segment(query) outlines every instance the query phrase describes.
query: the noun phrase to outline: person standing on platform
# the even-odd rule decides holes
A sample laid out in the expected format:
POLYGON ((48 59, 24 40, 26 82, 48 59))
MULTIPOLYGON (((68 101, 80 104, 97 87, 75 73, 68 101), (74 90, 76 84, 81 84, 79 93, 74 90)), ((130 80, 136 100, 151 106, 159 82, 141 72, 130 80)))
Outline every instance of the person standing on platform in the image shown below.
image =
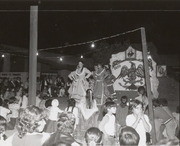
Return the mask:
POLYGON ((105 88, 105 84, 104 80, 106 76, 106 71, 102 65, 102 63, 101 65, 99 62, 98 67, 97 73, 95 73, 96 78, 95 79, 94 93, 93 93, 98 105, 102 105, 107 97, 106 98, 105 93, 107 93, 107 89, 106 91, 104 90, 108 88, 105 88))
POLYGON ((107 88, 109 96, 115 100, 117 100, 116 93, 113 86, 114 83, 116 78, 114 77, 116 76, 112 75, 111 71, 108 67, 106 70, 106 74, 105 81, 107 88))
POLYGON ((77 104, 78 104, 82 101, 83 102, 86 102, 82 100, 85 100, 86 92, 86 91, 88 88, 89 87, 87 79, 88 78, 90 77, 91 73, 85 66, 84 68, 84 63, 81 61, 80 60, 75 71, 72 72, 67 76, 73 81, 68 91, 70 96, 70 98, 74 98, 75 99, 77 104))

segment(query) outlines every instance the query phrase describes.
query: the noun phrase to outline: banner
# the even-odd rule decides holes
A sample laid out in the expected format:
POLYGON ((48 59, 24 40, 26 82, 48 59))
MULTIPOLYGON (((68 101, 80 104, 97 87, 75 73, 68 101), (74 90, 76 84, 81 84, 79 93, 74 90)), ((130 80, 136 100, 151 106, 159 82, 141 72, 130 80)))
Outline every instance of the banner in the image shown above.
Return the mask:
MULTIPOLYGON (((135 50, 132 46, 129 46, 127 50, 123 52, 120 52, 116 54, 112 54, 112 56, 110 60, 110 64, 112 73, 116 78, 116 79, 113 86, 114 86, 114 90, 121 91, 136 91, 139 86, 145 86, 145 76, 144 72, 143 59, 142 52, 140 51, 135 50)), ((156 64, 149 54, 148 58, 149 68, 151 86, 151 90, 155 98, 159 98, 158 97, 159 94, 157 90, 158 88, 159 82, 156 76, 156 64)))

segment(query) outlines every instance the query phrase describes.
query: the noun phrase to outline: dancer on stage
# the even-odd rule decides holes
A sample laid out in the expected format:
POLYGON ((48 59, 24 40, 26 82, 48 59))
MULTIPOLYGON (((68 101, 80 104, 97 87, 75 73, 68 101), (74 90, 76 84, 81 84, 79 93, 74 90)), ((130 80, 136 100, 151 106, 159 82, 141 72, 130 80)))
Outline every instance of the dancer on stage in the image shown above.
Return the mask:
POLYGON ((98 68, 98 70, 94 72, 95 82, 94 92, 94 96, 96 100, 98 105, 102 105, 104 103, 105 99, 105 91, 106 93, 105 89, 107 89, 104 84, 105 84, 104 80, 106 76, 106 71, 103 67, 102 64, 99 63, 97 66, 98 68))
POLYGON ((68 76, 73 82, 68 91, 70 96, 70 98, 74 98, 76 101, 76 103, 80 103, 81 101, 85 100, 86 93, 86 89, 87 90, 89 86, 87 81, 86 79, 90 77, 91 73, 85 66, 84 68, 84 65, 82 61, 79 61, 79 62, 75 71, 71 72, 68 76))

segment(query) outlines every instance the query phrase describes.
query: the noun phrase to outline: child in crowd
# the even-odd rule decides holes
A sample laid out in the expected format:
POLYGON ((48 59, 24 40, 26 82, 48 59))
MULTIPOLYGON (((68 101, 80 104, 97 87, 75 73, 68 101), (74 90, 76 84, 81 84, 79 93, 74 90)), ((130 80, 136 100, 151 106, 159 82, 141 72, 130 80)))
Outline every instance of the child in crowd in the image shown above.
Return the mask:
POLYGON ((75 107, 76 102, 75 99, 72 98, 68 100, 68 106, 65 110, 65 111, 70 112, 74 114, 76 121, 75 119, 75 124, 74 129, 75 129, 79 122, 79 111, 77 107, 75 107))
POLYGON ((65 146, 79 146, 79 145, 73 137, 72 135, 73 135, 75 121, 75 117, 72 113, 68 112, 63 112, 63 114, 62 112, 58 118, 57 125, 57 131, 51 135, 49 139, 42 145, 45 146, 62 146, 60 145, 65 146))
POLYGON ((42 145, 46 139, 50 136, 49 134, 39 133, 42 132, 46 123, 44 119, 45 118, 44 115, 43 110, 42 110, 35 106, 30 106, 25 109, 22 109, 20 112, 17 124, 17 132, 16 132, 11 136, 7 139, 10 140, 12 145, 10 146, 42 146, 42 145))
POLYGON ((113 145, 114 146, 116 143, 116 131, 117 133, 116 124, 116 116, 115 118, 116 110, 116 103, 112 101, 110 102, 106 102, 105 105, 105 110, 106 114, 103 118, 101 122, 99 124, 99 128, 104 134, 103 140, 103 144, 109 146, 109 145, 113 145))
POLYGON ((18 119, 19 114, 20 104, 20 100, 16 99, 18 98, 12 97, 9 99, 9 105, 8 106, 11 112, 11 114, 9 114, 10 121, 7 125, 7 129, 9 130, 13 130, 15 126, 16 122, 17 117, 18 119))
POLYGON ((126 125, 126 117, 128 114, 129 108, 129 104, 128 97, 126 96, 122 96, 120 100, 120 102, 118 106, 117 107, 116 116, 117 120, 122 127, 126 125))
POLYGON ((159 99, 153 99, 153 105, 154 117, 155 127, 156 133, 156 137, 157 141, 159 141, 164 138, 163 133, 164 129, 166 128, 166 124, 172 120, 171 116, 161 107, 163 106, 160 106, 160 104, 159 99))
POLYGON ((92 127, 88 129, 85 134, 85 139, 87 146, 103 146, 102 139, 102 137, 103 133, 96 127, 92 127))
POLYGON ((23 95, 22 100, 21 108, 25 108, 24 109, 28 106, 28 90, 25 90, 25 88, 22 92, 23 95))
POLYGON ((40 90, 37 90, 36 93, 36 106, 38 106, 39 108, 41 100, 40 95, 40 90))
POLYGON ((163 98, 158 99, 160 100, 160 104, 161 106, 172 119, 172 120, 167 123, 166 126, 166 127, 163 133, 164 133, 165 137, 169 139, 174 139, 178 137, 175 136, 177 125, 176 121, 173 115, 168 106, 168 102, 167 99, 163 98))
MULTIPOLYGON (((98 121, 101 121, 105 114, 106 114, 105 111, 105 104, 101 105, 101 107, 99 108, 99 112, 98 121)), ((113 99, 111 98, 107 98, 105 101, 105 103, 111 101, 113 101, 113 99)))
POLYGON ((138 87, 138 92, 139 96, 134 99, 138 100, 143 103, 143 109, 144 107, 143 111, 145 112, 147 110, 148 102, 148 97, 147 99, 145 88, 143 86, 139 86, 141 87, 138 87))
POLYGON ((134 128, 127 126, 126 126, 122 128, 119 136, 119 142, 121 146, 138 146, 140 137, 139 136, 139 135, 134 128))
POLYGON ((144 112, 143 103, 138 100, 132 100, 130 104, 130 106, 129 110, 130 110, 132 114, 128 115, 126 118, 126 125, 129 126, 130 126, 136 130, 140 137, 140 140, 138 146, 146 146, 146 132, 150 132, 152 128, 150 123, 149 120, 148 116, 144 114, 144 112))
POLYGON ((63 110, 60 110, 58 106, 59 106, 59 101, 57 99, 53 99, 51 105, 48 109, 49 109, 49 120, 48 120, 46 125, 44 129, 44 132, 51 133, 56 131, 57 129, 58 114, 63 112, 61 111, 63 110))

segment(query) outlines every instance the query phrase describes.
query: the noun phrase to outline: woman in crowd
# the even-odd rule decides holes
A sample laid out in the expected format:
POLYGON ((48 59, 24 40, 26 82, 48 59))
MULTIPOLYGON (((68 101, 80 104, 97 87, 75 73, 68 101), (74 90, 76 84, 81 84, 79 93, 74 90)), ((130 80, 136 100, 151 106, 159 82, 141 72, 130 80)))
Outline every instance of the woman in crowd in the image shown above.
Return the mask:
POLYGON ((58 118, 57 131, 51 135, 49 139, 42 145, 45 146, 62 146, 60 145, 67 146, 79 146, 79 145, 73 137, 74 126, 75 122, 75 117, 72 113, 68 112, 63 112, 63 114, 62 112, 58 118))
POLYGON ((45 115, 42 110, 35 106, 30 106, 25 109, 21 110, 19 116, 17 124, 17 132, 16 132, 10 137, 9 138, 11 141, 12 146, 41 146, 49 135, 40 133, 41 132, 42 132, 46 123, 44 119, 45 117, 45 115))
POLYGON ((76 129, 77 124, 78 126, 79 120, 79 110, 76 106, 75 108, 75 103, 76 101, 72 98, 68 100, 68 105, 66 109, 65 110, 65 111, 70 112, 74 114, 76 120, 75 121, 74 129, 76 129))
POLYGON ((79 123, 76 128, 75 131, 75 137, 77 140, 78 141, 83 143, 84 141, 84 135, 87 129, 89 129, 91 127, 97 127, 98 125, 97 119, 98 117, 98 110, 96 102, 97 101, 93 99, 92 95, 92 91, 89 89, 88 91, 87 89, 86 98, 86 104, 82 103, 81 102, 78 106, 79 110, 79 123))

